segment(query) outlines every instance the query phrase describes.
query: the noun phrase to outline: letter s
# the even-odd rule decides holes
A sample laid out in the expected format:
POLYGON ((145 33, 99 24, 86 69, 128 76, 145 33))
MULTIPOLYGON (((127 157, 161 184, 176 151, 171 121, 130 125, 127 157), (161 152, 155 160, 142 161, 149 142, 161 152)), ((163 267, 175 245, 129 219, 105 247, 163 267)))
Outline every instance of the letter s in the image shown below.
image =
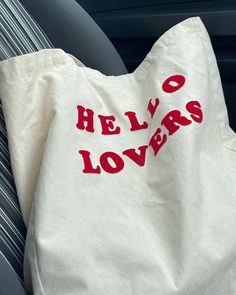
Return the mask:
POLYGON ((192 115, 190 115, 193 120, 198 123, 201 123, 203 119, 203 113, 201 109, 201 104, 197 101, 191 101, 186 104, 186 110, 192 115))

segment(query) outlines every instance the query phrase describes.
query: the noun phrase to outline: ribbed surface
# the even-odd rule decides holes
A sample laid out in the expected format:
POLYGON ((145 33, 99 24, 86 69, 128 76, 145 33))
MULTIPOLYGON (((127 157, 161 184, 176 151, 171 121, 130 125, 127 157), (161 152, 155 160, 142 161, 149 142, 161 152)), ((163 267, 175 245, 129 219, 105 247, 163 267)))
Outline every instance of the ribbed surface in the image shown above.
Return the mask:
MULTIPOLYGON (((23 260, 26 229, 23 222, 11 169, 9 153, 8 149, 6 129, 1 104, 0 105, 0 255, 3 255, 15 271, 21 282, 23 281, 23 260)), ((50 48, 52 45, 45 35, 17 0, 0 0, 0 60, 2 60, 19 55, 36 51, 45 48, 50 48)))

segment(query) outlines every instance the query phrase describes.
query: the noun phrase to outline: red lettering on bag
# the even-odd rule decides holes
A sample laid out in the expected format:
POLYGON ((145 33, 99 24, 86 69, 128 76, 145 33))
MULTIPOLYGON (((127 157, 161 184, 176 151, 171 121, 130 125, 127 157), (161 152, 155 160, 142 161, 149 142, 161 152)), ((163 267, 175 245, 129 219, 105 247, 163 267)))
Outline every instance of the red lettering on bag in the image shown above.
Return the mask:
POLYGON ((79 105, 77 106, 78 114, 78 123, 77 121, 76 127, 81 130, 87 129, 85 130, 89 132, 94 132, 94 114, 93 110, 89 109, 85 109, 83 106, 79 105), (86 126, 85 128, 85 124, 86 122, 86 126))
POLYGON ((148 127, 148 125, 146 121, 144 121, 141 125, 138 121, 137 116, 136 118, 136 113, 131 111, 127 111, 129 112, 125 112, 124 116, 125 115, 128 117, 131 124, 131 126, 130 130, 133 131, 144 129, 147 129, 148 127))
POLYGON ((187 103, 186 107, 187 111, 192 115, 190 115, 193 120, 198 123, 201 123, 203 119, 203 113, 201 109, 201 104, 197 101, 191 101, 187 103))
POLYGON ((148 145, 143 145, 145 146, 141 146, 138 148, 139 152, 138 154, 136 151, 137 150, 133 148, 125 150, 123 153, 125 155, 135 162, 137 165, 141 166, 141 167, 145 165, 146 151, 148 147, 148 145))
POLYGON ((162 119, 161 124, 165 126, 168 130, 169 131, 169 135, 171 135, 177 131, 180 127, 180 125, 185 126, 191 124, 191 120, 187 119, 186 117, 182 116, 180 111, 176 110, 172 110, 174 111, 171 111, 162 119))
POLYGON ((108 116, 98 115, 99 118, 101 122, 102 130, 102 134, 105 135, 119 134, 120 132, 120 127, 118 127, 114 128, 113 122, 115 121, 115 117, 111 115, 112 116, 108 116))
POLYGON ((91 173, 100 174, 101 172, 101 170, 99 166, 98 165, 95 169, 92 165, 92 162, 90 156, 90 152, 85 150, 79 150, 79 154, 80 153, 82 157, 84 162, 84 166, 83 173, 91 173))
POLYGON ((164 91, 168 93, 172 93, 180 89, 185 83, 185 77, 182 75, 174 75, 166 79, 162 85, 163 92, 164 91))
POLYGON ((155 103, 155 105, 152 104, 152 99, 149 100, 151 101, 149 101, 147 109, 150 113, 151 114, 151 118, 153 118, 155 112, 159 104, 159 100, 160 99, 156 98, 155 103))
POLYGON ((149 142, 149 146, 153 147, 154 153, 155 157, 159 151, 163 145, 164 145, 167 140, 167 135, 165 134, 164 133, 162 137, 161 134, 160 136, 161 130, 160 128, 157 128, 155 132, 151 138, 149 142))
POLYGON ((117 154, 113 152, 106 152, 102 154, 100 158, 100 163, 103 169, 107 172, 112 174, 120 172, 124 167, 124 162, 122 158, 117 154), (114 168, 109 162, 109 158, 110 159, 114 162, 115 166, 114 168))

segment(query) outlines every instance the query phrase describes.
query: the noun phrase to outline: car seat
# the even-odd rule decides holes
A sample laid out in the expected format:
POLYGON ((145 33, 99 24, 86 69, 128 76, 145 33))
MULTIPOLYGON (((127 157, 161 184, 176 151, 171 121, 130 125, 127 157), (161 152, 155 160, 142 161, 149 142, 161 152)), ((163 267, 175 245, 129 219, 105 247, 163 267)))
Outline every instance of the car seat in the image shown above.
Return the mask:
MULTIPOLYGON (((105 74, 112 75, 127 74, 126 68, 115 48, 106 36, 86 12, 81 8, 79 4, 72 0, 50 0, 50 6, 48 0, 22 0, 21 3, 17 0, 0 0, 0 60, 54 46, 62 49, 80 59, 85 65, 101 71, 105 74), (26 12, 23 6, 28 10, 32 17, 26 12), (38 22, 44 32, 40 28, 36 22, 38 22)), ((22 218, 10 165, 9 150, 8 152, 6 131, 3 114, 4 113, 0 112, 0 222, 0 295, 10 295, 25 294, 23 286, 23 258, 26 230, 22 218)))
POLYGON ((70 53, 81 60, 86 66, 99 70, 105 74, 110 75, 118 75, 127 73, 127 70, 120 56, 112 44, 107 37, 94 21, 76 1, 72 0, 62 1, 64 0, 50 0, 50 6, 48 0, 39 0, 35 1, 31 0, 21 0, 22 3, 28 11, 38 23, 49 38, 55 47, 62 48, 67 52, 70 53))

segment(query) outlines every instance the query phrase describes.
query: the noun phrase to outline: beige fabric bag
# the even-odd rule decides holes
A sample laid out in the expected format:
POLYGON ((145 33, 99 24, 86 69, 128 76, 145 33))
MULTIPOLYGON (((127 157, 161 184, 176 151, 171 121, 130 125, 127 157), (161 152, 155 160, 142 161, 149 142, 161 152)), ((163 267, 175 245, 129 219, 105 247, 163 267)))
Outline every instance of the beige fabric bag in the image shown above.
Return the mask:
POLYGON ((21 207, 28 230, 24 264, 25 284, 29 294, 42 295, 175 295, 236 295, 236 134, 229 128, 228 117, 216 62, 207 31, 198 17, 188 19, 172 28, 159 39, 141 64, 133 73, 116 77, 106 76, 95 70, 82 66, 78 60, 59 49, 49 49, 11 59, 0 63, 0 96, 2 100, 7 127, 12 165, 21 207))

